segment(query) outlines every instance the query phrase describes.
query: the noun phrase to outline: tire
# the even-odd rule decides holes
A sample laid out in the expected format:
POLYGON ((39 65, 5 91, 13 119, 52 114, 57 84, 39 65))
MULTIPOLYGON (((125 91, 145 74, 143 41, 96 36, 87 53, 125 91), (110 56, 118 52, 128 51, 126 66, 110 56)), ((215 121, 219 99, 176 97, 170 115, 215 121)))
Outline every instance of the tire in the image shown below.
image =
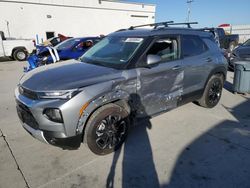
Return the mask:
POLYGON ((204 107, 207 108, 212 108, 216 106, 220 100, 222 92, 222 89, 224 84, 224 80, 223 75, 217 74, 212 76, 211 77, 207 83, 207 84, 204 91, 203 95, 201 99, 197 101, 199 105, 204 107))
POLYGON ((115 104, 111 103, 101 107, 94 112, 91 116, 87 123, 85 130, 84 141, 92 152, 98 155, 105 155, 110 153, 118 149, 123 143, 128 133, 130 123, 129 119, 129 115, 127 111, 123 108, 115 104))
POLYGON ((18 61, 25 61, 26 60, 28 55, 26 51, 23 49, 16 49, 13 54, 13 58, 18 61))

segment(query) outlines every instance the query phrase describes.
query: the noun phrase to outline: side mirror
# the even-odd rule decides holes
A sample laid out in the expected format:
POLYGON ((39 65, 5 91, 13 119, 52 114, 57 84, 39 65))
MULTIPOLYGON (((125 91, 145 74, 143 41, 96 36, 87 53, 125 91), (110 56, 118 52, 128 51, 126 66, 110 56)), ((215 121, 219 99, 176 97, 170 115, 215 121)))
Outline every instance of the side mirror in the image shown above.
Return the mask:
POLYGON ((148 56, 147 54, 147 65, 153 65, 158 63, 161 62, 161 57, 157 55, 153 55, 149 54, 148 56))

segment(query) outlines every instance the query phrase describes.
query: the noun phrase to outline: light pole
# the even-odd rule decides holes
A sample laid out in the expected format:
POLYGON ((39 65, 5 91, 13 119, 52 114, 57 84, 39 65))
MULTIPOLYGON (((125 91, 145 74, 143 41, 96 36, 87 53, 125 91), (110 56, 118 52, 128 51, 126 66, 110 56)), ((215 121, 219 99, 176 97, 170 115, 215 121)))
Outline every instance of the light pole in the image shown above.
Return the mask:
POLYGON ((195 1, 193 0, 187 0, 188 7, 188 11, 187 22, 191 21, 190 20, 191 8, 191 3, 195 1))

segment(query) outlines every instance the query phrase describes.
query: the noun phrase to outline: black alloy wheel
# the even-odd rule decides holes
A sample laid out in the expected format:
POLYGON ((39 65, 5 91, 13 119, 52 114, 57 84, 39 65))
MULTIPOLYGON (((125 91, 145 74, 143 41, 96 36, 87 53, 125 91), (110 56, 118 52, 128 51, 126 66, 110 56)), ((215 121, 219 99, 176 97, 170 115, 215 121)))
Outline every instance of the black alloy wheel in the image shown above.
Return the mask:
POLYGON ((219 79, 218 79, 214 81, 211 86, 208 93, 208 97, 209 103, 213 105, 218 103, 220 99, 221 95, 222 87, 222 85, 219 79))
POLYGON ((202 106, 206 108, 212 108, 216 106, 219 102, 222 94, 222 91, 224 83, 224 78, 222 74, 216 74, 212 76, 211 76, 206 85, 202 98, 197 101, 198 102, 200 106, 202 106))
POLYGON ((110 153, 120 148, 127 136, 130 125, 129 117, 129 113, 122 107, 112 103, 110 103, 99 108, 91 115, 87 123, 84 134, 84 141, 93 153, 100 155, 105 155, 110 153))
POLYGON ((121 116, 115 116, 109 115, 100 122, 96 129, 96 143, 99 148, 104 149, 115 149, 119 144, 120 146, 121 141, 124 140, 124 137, 126 133, 127 127, 125 120, 121 119, 121 116))

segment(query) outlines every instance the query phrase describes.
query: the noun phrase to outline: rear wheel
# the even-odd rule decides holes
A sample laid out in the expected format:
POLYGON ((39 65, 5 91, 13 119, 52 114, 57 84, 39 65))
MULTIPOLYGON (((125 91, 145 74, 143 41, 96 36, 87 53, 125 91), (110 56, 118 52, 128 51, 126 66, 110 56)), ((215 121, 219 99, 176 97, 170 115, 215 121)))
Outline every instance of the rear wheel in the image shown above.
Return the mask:
POLYGON ((26 60, 28 55, 26 51, 23 49, 16 49, 13 54, 13 58, 18 61, 22 61, 26 60))
POLYGON ((201 106, 208 108, 212 108, 217 105, 220 100, 222 92, 223 85, 224 83, 224 79, 222 75, 218 74, 216 74, 211 77, 207 83, 207 84, 202 97, 198 102, 201 106))
POLYGON ((127 111, 121 107, 115 104, 111 103, 103 106, 96 110, 91 116, 86 126, 84 138, 84 141, 88 146, 92 152, 98 155, 105 155, 110 153, 116 150, 121 146, 125 139, 128 133, 129 127, 129 115, 127 111))

